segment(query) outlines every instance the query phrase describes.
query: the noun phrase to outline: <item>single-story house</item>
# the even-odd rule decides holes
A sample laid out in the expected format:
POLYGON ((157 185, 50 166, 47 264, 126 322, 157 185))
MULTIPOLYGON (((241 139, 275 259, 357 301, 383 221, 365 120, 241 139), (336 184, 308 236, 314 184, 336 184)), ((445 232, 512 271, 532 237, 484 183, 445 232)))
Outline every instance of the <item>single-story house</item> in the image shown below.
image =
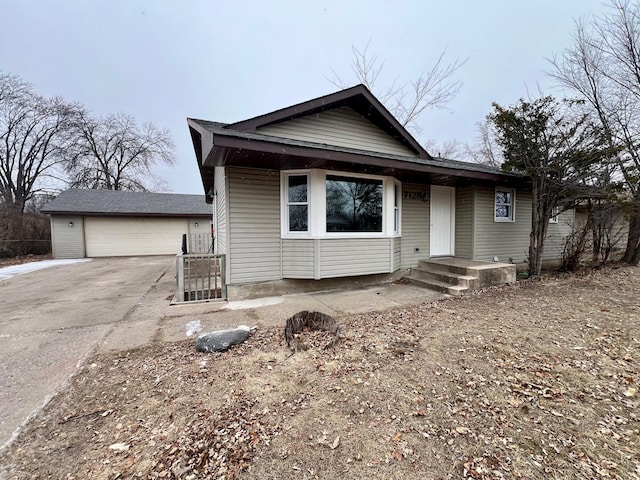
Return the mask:
POLYGON ((41 212, 51 215, 52 252, 55 258, 71 258, 179 254, 182 250, 182 236, 187 233, 190 247, 206 253, 211 247, 211 206, 206 203, 204 195, 190 195, 159 193, 80 189, 71 189, 61 193, 57 198, 45 205, 41 212))
MULTIPOLYGON (((188 124, 207 200, 213 204, 214 226, 217 232, 215 251, 226 256, 229 296, 245 286, 267 281, 266 286, 293 285, 289 280, 319 281, 324 279, 389 274, 419 267, 419 261, 442 256, 480 261, 522 263, 527 257, 531 219, 531 190, 525 178, 483 165, 432 157, 364 85, 360 85, 249 119, 230 124, 189 118, 188 124)), ((545 258, 560 259, 564 237, 571 231, 574 211, 566 211, 550 225, 545 258)))

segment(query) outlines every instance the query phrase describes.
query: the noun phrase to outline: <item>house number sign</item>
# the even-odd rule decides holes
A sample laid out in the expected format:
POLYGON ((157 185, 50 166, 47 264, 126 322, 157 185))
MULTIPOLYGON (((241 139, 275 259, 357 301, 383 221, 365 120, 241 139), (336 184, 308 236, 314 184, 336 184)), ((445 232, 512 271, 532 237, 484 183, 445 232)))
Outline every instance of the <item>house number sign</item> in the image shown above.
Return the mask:
POLYGON ((412 191, 408 192, 403 192, 403 199, 428 201, 429 199, 429 193, 425 191, 421 192, 412 191))

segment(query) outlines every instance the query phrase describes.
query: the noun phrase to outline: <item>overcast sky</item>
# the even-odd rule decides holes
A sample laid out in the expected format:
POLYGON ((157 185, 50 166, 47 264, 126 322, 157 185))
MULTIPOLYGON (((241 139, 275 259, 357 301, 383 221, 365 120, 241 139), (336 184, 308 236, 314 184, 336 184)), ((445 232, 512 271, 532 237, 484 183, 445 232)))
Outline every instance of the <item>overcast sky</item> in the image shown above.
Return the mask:
POLYGON ((557 94, 545 72, 548 58, 568 45, 576 19, 608 9, 600 0, 517 0, 327 1, 101 0, 1 0, 0 70, 19 75, 43 95, 57 95, 81 103, 97 114, 124 112, 132 114, 140 123, 149 121, 169 129, 176 145, 177 165, 158 169, 158 173, 175 193, 203 193, 186 121, 188 116, 232 123, 338 90, 329 80, 333 70, 350 83, 356 83, 351 73, 352 45, 362 48, 370 41, 369 51, 385 61, 385 74, 380 83, 411 80, 430 68, 445 47, 448 60, 469 59, 456 76, 464 85, 448 110, 435 110, 421 117, 419 141, 433 140, 440 144, 446 140, 474 143, 477 123, 485 117, 494 101, 506 106, 541 89, 545 93, 557 94))

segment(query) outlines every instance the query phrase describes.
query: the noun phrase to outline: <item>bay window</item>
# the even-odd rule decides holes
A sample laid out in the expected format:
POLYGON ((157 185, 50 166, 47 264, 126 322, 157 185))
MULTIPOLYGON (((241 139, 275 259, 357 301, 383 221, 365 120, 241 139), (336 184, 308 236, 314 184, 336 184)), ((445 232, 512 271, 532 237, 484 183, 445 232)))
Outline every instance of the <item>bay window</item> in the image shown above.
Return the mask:
POLYGON ((391 177, 334 172, 314 169, 303 171, 292 171, 282 172, 281 194, 282 202, 282 235, 292 237, 350 237, 398 235, 400 226, 400 209, 401 185, 391 177))

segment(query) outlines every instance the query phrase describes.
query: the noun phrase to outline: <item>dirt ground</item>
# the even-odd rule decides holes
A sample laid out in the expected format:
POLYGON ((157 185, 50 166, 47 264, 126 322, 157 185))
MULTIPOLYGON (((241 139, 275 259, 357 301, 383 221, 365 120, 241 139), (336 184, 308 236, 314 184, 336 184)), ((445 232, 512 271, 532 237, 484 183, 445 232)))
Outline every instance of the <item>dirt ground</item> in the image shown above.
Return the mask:
POLYGON ((54 398, 0 459, 5 468, 0 477, 21 479, 212 478, 301 479, 324 478, 411 479, 493 479, 640 478, 640 365, 640 268, 614 268, 572 276, 556 275, 423 305, 339 318, 343 337, 326 348, 326 334, 302 333, 296 351, 287 350, 282 328, 257 331, 246 343, 223 354, 197 354, 192 340, 97 356, 88 361, 66 391, 54 398))
POLYGON ((8 258, 0 258, 0 268, 9 266, 16 265, 38 261, 51 259, 53 255, 49 254, 43 255, 27 255, 8 258))

